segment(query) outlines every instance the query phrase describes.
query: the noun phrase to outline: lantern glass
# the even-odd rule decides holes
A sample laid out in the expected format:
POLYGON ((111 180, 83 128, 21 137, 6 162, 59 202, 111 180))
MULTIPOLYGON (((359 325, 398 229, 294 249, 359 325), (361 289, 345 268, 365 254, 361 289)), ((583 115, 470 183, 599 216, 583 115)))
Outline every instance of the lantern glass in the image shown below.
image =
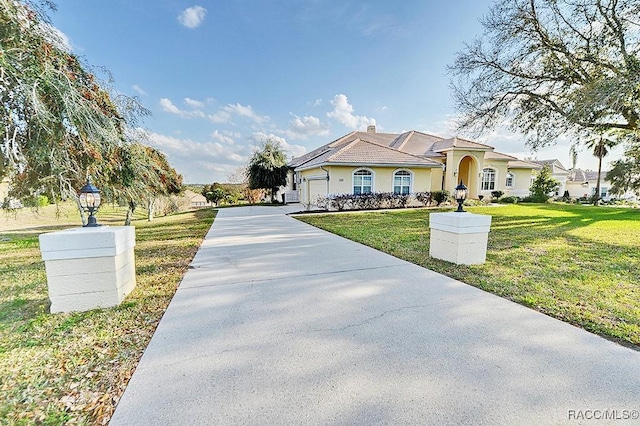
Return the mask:
POLYGON ((86 183, 81 189, 79 195, 79 201, 80 205, 83 209, 89 213, 88 222, 86 226, 99 226, 96 222, 95 213, 100 205, 101 201, 100 190, 93 185, 88 178, 86 183))
POLYGON ((464 212, 463 207, 462 207, 464 202, 467 197, 468 192, 468 188, 463 184, 462 180, 461 180, 459 185, 454 189, 454 197, 456 200, 458 204, 458 208, 455 212, 464 212))

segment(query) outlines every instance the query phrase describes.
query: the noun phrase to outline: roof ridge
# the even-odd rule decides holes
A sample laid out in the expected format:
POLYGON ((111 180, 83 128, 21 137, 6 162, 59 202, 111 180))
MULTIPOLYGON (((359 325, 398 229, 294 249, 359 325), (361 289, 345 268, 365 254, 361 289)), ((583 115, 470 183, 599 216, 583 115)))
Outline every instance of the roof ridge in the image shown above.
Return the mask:
POLYGON ((333 153, 329 156, 326 159, 327 162, 330 161, 340 154, 347 151, 357 144, 357 142, 361 141, 361 139, 360 138, 356 138, 342 147, 338 149, 333 153))

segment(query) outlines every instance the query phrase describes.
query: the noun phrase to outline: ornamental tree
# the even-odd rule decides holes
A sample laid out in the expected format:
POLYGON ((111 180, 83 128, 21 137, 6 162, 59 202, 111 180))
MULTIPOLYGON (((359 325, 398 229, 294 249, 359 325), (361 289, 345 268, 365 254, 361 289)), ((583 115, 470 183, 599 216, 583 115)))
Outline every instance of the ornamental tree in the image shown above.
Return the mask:
POLYGON ((249 189, 265 189, 270 191, 272 202, 275 202, 275 196, 280 186, 286 185, 287 179, 288 168, 285 154, 281 146, 277 141, 271 140, 267 140, 260 148, 255 150, 247 165, 247 170, 249 189))

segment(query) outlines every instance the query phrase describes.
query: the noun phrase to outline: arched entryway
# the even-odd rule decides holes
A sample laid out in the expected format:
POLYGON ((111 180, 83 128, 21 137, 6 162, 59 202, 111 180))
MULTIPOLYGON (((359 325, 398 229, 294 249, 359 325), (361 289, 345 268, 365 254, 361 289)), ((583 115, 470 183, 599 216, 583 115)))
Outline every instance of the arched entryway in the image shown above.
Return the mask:
POLYGON ((457 170, 459 171, 456 179, 456 183, 463 182, 467 187, 469 191, 468 196, 470 198, 477 198, 479 185, 478 176, 478 164, 476 159, 473 156, 467 155, 460 159, 457 170))

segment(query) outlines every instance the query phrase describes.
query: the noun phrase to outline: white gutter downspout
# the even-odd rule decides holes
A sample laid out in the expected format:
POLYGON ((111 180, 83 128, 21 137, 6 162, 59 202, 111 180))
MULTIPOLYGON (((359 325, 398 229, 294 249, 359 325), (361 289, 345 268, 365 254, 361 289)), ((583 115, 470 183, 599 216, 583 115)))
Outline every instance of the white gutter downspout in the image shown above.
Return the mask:
POLYGON ((324 195, 328 195, 329 193, 329 179, 330 181, 329 171, 322 166, 320 166, 321 170, 325 171, 326 175, 326 194, 324 195))

